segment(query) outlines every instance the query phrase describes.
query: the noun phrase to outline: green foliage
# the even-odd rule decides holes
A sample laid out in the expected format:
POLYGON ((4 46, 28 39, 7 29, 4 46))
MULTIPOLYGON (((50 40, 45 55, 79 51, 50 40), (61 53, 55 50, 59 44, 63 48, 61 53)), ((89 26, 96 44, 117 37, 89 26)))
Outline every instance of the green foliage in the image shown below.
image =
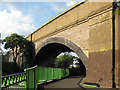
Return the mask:
POLYGON ((66 54, 65 52, 65 54, 60 56, 57 58, 57 62, 59 67, 68 68, 70 65, 71 64, 73 63, 73 59, 76 58, 77 58, 77 57, 70 55, 68 51, 66 54))
POLYGON ((71 75, 75 76, 74 75, 86 76, 86 69, 81 60, 79 59, 77 59, 79 63, 78 62, 79 67, 73 67, 69 69, 70 71, 70 75, 71 75))
POLYGON ((120 15, 120 9, 117 8, 117 9, 113 11, 113 15, 117 15, 116 14, 120 15))
POLYGON ((113 12, 114 17, 116 14, 120 15, 120 0, 114 3, 115 9, 114 8, 113 12))
POLYGON ((5 44, 4 48, 7 49, 9 48, 12 49, 13 59, 15 62, 16 63, 17 58, 20 53, 23 53, 25 56, 28 63, 31 63, 29 62, 31 57, 32 60, 31 56, 34 56, 32 55, 34 51, 33 50, 34 48, 32 47, 34 47, 32 42, 27 40, 22 36, 15 33, 12 33, 14 34, 10 34, 12 35, 7 37, 3 40, 3 44, 4 42, 5 44))
POLYGON ((101 82, 102 81, 102 77, 97 81, 101 82))
POLYGON ((21 50, 22 48, 23 50, 24 44, 23 45, 24 42, 24 38, 21 36, 15 33, 13 34, 12 35, 5 38, 4 41, 5 43, 6 41, 4 48, 6 49, 11 48, 9 49, 14 49, 14 48, 19 46, 21 50))
POLYGON ((34 66, 33 65, 33 60, 35 56, 33 55, 35 55, 35 51, 34 44, 31 42, 27 40, 25 43, 25 46, 24 51, 23 51, 28 63, 29 63, 29 66, 28 67, 34 66))
POLYGON ((18 67, 19 66, 15 64, 17 63, 11 62, 2 62, 2 76, 11 74, 23 72, 23 70, 18 67))
POLYGON ((62 67, 62 68, 69 68, 70 71, 70 75, 81 75, 81 76, 86 76, 86 69, 83 64, 82 61, 78 57, 73 56, 69 52, 67 52, 57 58, 58 67, 62 67), (73 65, 73 61, 76 61, 77 63, 76 63, 76 67, 74 67, 74 66, 70 67, 70 65, 73 65), (70 67, 70 68, 69 67, 70 67))

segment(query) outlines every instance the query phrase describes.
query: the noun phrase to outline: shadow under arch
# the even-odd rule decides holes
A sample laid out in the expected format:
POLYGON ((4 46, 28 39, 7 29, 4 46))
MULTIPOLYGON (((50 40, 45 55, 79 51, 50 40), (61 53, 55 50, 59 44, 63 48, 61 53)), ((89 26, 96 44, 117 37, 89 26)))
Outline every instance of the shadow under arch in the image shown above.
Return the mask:
POLYGON ((35 59, 35 64, 45 66, 43 65, 48 66, 49 66, 49 63, 54 62, 51 60, 55 60, 56 56, 63 52, 70 51, 72 51, 76 53, 82 61, 86 69, 88 65, 88 59, 87 57, 80 47, 79 47, 75 44, 69 40, 61 37, 53 37, 48 39, 47 39, 44 41, 37 47, 36 52, 37 53, 35 59))

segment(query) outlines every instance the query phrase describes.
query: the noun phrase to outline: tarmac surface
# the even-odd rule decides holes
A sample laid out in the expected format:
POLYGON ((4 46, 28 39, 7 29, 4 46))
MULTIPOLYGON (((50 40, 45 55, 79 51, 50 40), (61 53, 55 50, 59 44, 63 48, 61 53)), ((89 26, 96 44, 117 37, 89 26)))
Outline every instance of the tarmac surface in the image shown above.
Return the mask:
POLYGON ((43 84, 38 85, 39 90, 41 88, 45 88, 43 89, 48 88, 50 88, 48 89, 53 88, 82 88, 82 86, 80 86, 80 81, 81 83, 82 77, 80 76, 71 76, 71 77, 60 80, 54 82, 43 84))

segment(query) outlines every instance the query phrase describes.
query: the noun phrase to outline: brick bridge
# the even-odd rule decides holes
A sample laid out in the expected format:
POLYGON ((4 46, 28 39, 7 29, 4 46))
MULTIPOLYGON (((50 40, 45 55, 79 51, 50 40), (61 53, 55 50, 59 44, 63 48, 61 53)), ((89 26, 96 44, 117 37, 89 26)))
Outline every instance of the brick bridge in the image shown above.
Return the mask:
POLYGON ((114 87, 116 84, 116 87, 120 87, 120 36, 120 21, 119 23, 120 17, 117 12, 116 14, 112 13, 115 12, 116 8, 114 6, 112 2, 91 2, 85 1, 87 2, 81 2, 73 6, 67 10, 52 19, 29 35, 28 34, 27 39, 35 43, 36 55, 35 64, 42 65, 48 65, 49 67, 48 63, 51 63, 56 57, 58 55, 62 52, 69 51, 74 51, 79 57, 82 61, 86 69, 86 81, 88 82, 97 83, 104 87, 114 87))

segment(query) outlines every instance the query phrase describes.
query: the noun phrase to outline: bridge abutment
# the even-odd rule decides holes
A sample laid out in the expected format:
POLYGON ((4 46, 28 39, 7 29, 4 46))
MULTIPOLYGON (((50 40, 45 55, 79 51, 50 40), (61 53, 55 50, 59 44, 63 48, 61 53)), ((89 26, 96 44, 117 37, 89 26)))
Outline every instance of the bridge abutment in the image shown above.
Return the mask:
POLYGON ((103 16, 101 18, 101 15, 97 16, 90 20, 90 22, 95 22, 95 18, 99 18, 100 22, 92 24, 92 26, 90 23, 89 40, 89 60, 88 64, 87 75, 86 79, 87 81, 92 83, 96 83, 100 84, 101 87, 109 88, 116 87, 116 88, 120 87, 120 53, 120 49, 119 51, 120 45, 120 38, 119 40, 120 32, 119 28, 120 26, 120 22, 119 24, 120 19, 120 15, 118 13, 114 15, 114 11, 112 7, 111 10, 108 11, 102 14, 102 15, 105 15, 105 21, 103 16))
POLYGON ((116 9, 117 14, 116 12, 115 17, 115 77, 116 87, 119 88, 120 88, 120 12, 119 14, 120 10, 120 7, 116 9))

